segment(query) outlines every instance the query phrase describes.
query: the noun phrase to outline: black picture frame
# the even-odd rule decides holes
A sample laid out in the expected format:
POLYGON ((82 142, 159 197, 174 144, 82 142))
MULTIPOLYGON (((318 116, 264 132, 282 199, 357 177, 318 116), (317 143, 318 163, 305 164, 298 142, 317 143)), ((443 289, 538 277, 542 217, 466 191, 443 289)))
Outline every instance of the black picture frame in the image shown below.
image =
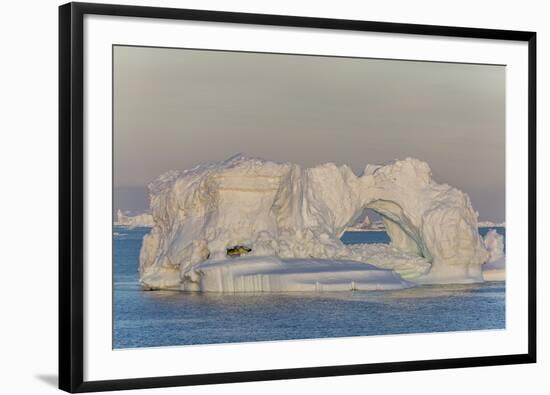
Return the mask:
POLYGON ((69 3, 59 7, 59 388, 69 392, 84 392, 256 381, 392 372, 530 363, 536 362, 536 37, 535 32, 379 22, 258 14, 118 5, 82 3, 69 3), (87 14, 214 22, 377 32, 484 39, 522 41, 528 43, 528 205, 529 252, 528 271, 528 353, 522 354, 367 364, 205 374, 96 381, 84 381, 83 319, 84 315, 83 292, 84 281, 83 262, 84 257, 83 244, 85 225, 83 218, 84 152, 83 117, 83 19, 87 14))

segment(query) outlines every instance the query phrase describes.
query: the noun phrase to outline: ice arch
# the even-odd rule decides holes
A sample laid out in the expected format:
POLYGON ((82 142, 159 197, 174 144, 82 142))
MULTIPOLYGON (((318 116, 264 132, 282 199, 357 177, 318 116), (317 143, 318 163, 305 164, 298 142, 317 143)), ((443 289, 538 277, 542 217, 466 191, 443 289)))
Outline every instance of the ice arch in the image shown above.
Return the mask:
POLYGON ((204 262, 218 262, 231 259, 230 254, 245 254, 250 257, 277 257, 283 259, 324 259, 358 261, 393 270, 406 279, 424 283, 437 283, 482 281, 481 266, 487 259, 488 254, 477 231, 477 216, 466 194, 447 185, 435 183, 428 164, 409 158, 381 166, 367 165, 362 176, 356 176, 348 166, 337 166, 331 163, 309 168, 287 163, 279 163, 238 155, 224 162, 204 164, 182 172, 171 171, 161 176, 149 186, 152 212, 155 224, 150 234, 145 237, 140 258, 141 281, 145 286, 155 288, 172 288, 186 282, 198 281, 203 272, 204 262), (338 238, 348 224, 366 207, 382 214, 392 245, 344 245, 338 238))
POLYGON ((366 208, 371 209, 381 216, 386 230, 392 243, 396 248, 405 252, 420 256, 431 262, 432 258, 430 253, 422 242, 421 236, 418 231, 414 226, 398 204, 392 201, 379 199, 367 204, 366 208))

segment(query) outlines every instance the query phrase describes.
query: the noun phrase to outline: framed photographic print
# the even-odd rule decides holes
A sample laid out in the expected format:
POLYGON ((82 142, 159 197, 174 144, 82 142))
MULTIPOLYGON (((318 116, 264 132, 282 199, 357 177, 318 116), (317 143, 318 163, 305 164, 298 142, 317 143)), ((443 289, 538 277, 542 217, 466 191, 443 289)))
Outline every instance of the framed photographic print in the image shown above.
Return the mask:
POLYGON ((61 390, 81 392, 526 363, 536 362, 536 225, 535 221, 536 33, 530 32, 208 11, 78 3, 69 3, 59 8, 60 199, 59 380, 61 390))

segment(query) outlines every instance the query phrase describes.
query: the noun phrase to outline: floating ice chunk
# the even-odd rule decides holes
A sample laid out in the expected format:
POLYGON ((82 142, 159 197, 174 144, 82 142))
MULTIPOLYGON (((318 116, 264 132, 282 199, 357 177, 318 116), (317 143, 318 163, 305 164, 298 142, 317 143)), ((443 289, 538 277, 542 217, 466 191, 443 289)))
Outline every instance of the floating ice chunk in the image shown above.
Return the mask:
POLYGON ((487 264, 498 260, 504 256, 504 237, 498 233, 495 229, 490 229, 484 237, 483 240, 485 247, 489 253, 489 256, 487 260, 487 264))
POLYGON ((504 253, 504 237, 497 233, 496 229, 490 229, 484 237, 484 244, 489 253, 489 258, 482 268, 483 272, 483 277, 485 281, 504 281, 505 277, 506 261, 504 253))

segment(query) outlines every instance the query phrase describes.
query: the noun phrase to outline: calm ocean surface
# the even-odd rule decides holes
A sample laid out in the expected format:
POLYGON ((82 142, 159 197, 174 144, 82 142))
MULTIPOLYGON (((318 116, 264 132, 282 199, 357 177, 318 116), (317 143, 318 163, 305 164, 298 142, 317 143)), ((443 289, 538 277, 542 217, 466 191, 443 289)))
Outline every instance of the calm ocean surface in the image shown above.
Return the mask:
MULTIPOLYGON (((230 294, 186 293, 166 291, 142 291, 138 282, 138 260, 142 239, 149 229, 140 228, 131 230, 120 227, 114 227, 114 307, 113 348, 123 348, 279 340, 317 338, 496 329, 505 328, 505 282, 466 285, 424 286, 405 290, 364 292, 253 294, 230 294)), ((386 232, 346 232, 341 239, 346 243, 389 243, 386 232)), ((483 227, 479 232, 483 235, 489 230, 483 227)), ((504 234, 505 228, 496 228, 499 233, 504 234)))

